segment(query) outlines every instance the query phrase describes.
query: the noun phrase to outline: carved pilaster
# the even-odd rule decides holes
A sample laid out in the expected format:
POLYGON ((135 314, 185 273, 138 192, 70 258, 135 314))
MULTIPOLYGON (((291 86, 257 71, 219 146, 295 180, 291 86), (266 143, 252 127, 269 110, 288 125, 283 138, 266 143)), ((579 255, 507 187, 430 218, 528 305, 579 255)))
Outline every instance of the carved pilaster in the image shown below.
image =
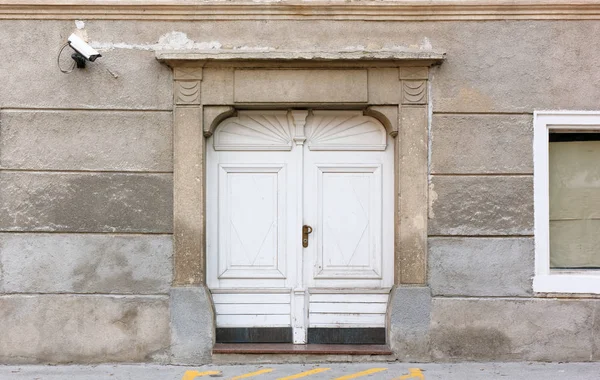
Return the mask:
POLYGON ((292 111, 290 112, 294 122, 295 128, 294 136, 294 140, 298 145, 302 145, 306 139, 305 132, 305 127, 308 114, 308 111, 304 110, 300 110, 298 111, 292 111))
POLYGON ((174 70, 174 101, 176 105, 195 105, 199 106, 201 103, 201 89, 202 71, 202 67, 176 67, 174 70))
POLYGON ((402 83, 402 105, 423 105, 428 103, 428 93, 427 89, 428 71, 428 67, 401 67, 399 70, 399 78, 402 83))
POLYGON ((427 281, 427 216, 428 194, 428 89, 428 67, 400 67, 399 72, 402 92, 399 129, 397 149, 397 164, 402 170, 397 183, 397 189, 400 195, 397 201, 396 246, 396 284, 426 285, 427 281))
POLYGON ((202 133, 201 83, 202 77, 202 66, 174 66, 173 70, 174 82, 174 105, 173 144, 174 154, 173 175, 174 219, 173 224, 174 246, 174 286, 203 286, 205 282, 205 251, 204 218, 202 212, 205 200, 204 187, 196 185, 203 182, 204 170, 203 166, 204 152, 204 140, 202 133))

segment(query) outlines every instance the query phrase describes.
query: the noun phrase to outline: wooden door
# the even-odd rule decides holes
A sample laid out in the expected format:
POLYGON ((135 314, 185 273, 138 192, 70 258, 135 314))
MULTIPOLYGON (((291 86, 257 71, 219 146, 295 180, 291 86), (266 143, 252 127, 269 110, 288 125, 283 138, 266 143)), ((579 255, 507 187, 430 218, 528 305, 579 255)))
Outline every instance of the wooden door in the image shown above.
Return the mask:
MULTIPOLYGON (((315 338, 327 333, 316 330, 331 329, 384 328, 389 289, 393 283, 393 161, 393 146, 388 146, 385 130, 381 124, 374 119, 355 112, 315 111, 307 123, 307 143, 305 147, 304 172, 304 223, 313 227, 305 253, 305 279, 309 294, 308 328, 315 338)), ((385 336, 385 331, 377 330, 379 334, 385 336)))
POLYGON ((222 123, 207 146, 207 281, 217 310, 217 328, 288 329, 287 338, 295 343, 306 343, 310 328, 383 328, 389 290, 393 281, 393 147, 388 144, 385 129, 378 121, 357 111, 314 111, 300 124, 286 111, 246 111, 222 123), (302 246, 302 225, 312 226, 307 248, 302 246))
POLYGON ((254 328, 253 334, 264 329, 291 328, 291 291, 296 281, 293 259, 295 255, 296 243, 293 238, 296 231, 297 193, 299 182, 292 141, 293 125, 286 111, 248 111, 223 122, 207 144, 207 221, 206 225, 207 241, 207 283, 212 293, 216 311, 216 328, 254 328))

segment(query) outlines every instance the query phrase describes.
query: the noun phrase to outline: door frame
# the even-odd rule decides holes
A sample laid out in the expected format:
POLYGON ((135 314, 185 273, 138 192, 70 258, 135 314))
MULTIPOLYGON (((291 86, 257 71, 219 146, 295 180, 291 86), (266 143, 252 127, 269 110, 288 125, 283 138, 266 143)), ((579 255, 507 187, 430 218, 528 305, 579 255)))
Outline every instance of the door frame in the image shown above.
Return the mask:
POLYGON ((211 352, 215 336, 214 311, 199 316, 195 308, 200 303, 212 309, 210 294, 206 289, 205 224, 205 142, 221 121, 236 114, 238 109, 266 108, 271 109, 359 109, 382 122, 390 136, 399 140, 395 143, 394 272, 394 285, 426 286, 427 278, 428 149, 429 141, 429 77, 430 67, 443 61, 445 54, 434 52, 412 52, 398 51, 349 53, 345 52, 330 53, 321 58, 322 53, 274 54, 253 51, 229 53, 156 52, 157 59, 173 68, 173 101, 174 206, 173 245, 174 275, 171 293, 172 356, 174 362, 205 363, 211 352), (186 296, 193 293, 196 302, 186 301, 186 296))
MULTIPOLYGON (((239 111, 238 115, 222 121, 206 143, 206 201, 207 282, 216 310, 217 340, 238 341, 225 330, 268 331, 267 337, 258 339, 274 340, 272 330, 292 327, 293 344, 306 344, 308 328, 375 328, 384 331, 388 295, 393 283, 393 253, 394 165, 395 139, 389 138, 386 129, 378 120, 359 111, 297 109, 293 111, 281 110, 259 110, 239 111), (369 213, 369 241, 368 256, 369 268, 355 268, 351 271, 330 268, 323 261, 321 274, 316 272, 316 264, 323 253, 321 245, 324 227, 319 204, 325 172, 368 175, 368 189, 379 196, 366 195, 370 204, 364 205, 369 213), (277 194, 278 217, 271 216, 268 220, 278 219, 278 243, 276 267, 241 267, 238 260, 235 268, 230 268, 229 231, 229 197, 225 195, 228 182, 227 173, 275 173, 278 191, 269 192, 268 186, 265 193, 277 194), (247 135, 259 125, 275 124, 274 119, 282 125, 280 132, 270 135, 279 139, 274 141, 259 133, 249 140, 247 135), (336 141, 334 132, 348 130, 352 127, 371 132, 366 141, 364 135, 357 139, 342 134, 336 141), (325 120, 332 117, 344 122, 332 129, 326 127, 326 144, 320 139, 322 130, 314 131, 325 120), (314 229, 307 246, 301 245, 303 224, 310 224, 314 229), (287 296, 287 302, 275 302, 270 295, 287 296), (292 123, 299 120, 307 127, 306 131, 292 123), (362 304, 362 308, 348 310, 357 304, 362 304), (281 322, 286 309, 287 322, 281 322), (362 301, 352 300, 354 295, 362 301)), ((255 196, 261 194, 244 186, 239 196, 255 196)), ((272 133, 271 128, 265 127, 264 133, 272 133)), ((254 206, 258 201, 246 201, 254 206)))

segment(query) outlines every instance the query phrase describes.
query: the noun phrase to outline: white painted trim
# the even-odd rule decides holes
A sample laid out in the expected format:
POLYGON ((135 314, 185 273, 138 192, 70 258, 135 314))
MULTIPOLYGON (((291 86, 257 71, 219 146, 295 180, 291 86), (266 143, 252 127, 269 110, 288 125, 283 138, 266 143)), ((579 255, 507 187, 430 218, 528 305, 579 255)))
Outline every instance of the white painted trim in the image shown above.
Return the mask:
POLYGON ((533 282, 533 292, 552 293, 575 293, 600 294, 600 271, 569 271, 569 273, 562 273, 550 270, 549 223, 549 152, 548 135, 550 130, 567 128, 578 130, 600 130, 600 111, 534 111, 534 120, 533 156, 534 160, 534 213, 535 255, 535 274, 533 282))
POLYGON ((387 294, 391 291, 391 287, 375 288, 314 288, 310 287, 308 290, 310 294, 334 294, 338 293, 345 294, 387 294))
POLYGON ((293 344, 303 344, 307 343, 308 309, 308 293, 306 290, 304 278, 305 274, 304 267, 304 259, 302 242, 302 233, 304 201, 304 144, 306 140, 305 129, 306 124, 309 113, 307 110, 290 111, 295 128, 294 141, 296 149, 292 152, 296 157, 296 182, 298 185, 296 189, 296 208, 295 233, 293 236, 295 243, 295 276, 291 301, 292 306, 291 317, 292 322, 293 344))
POLYGON ((283 287, 281 288, 219 288, 211 289, 211 293, 216 294, 236 294, 240 293, 247 294, 290 294, 291 290, 292 289, 283 287))
POLYGON ((558 274, 536 275, 533 284, 535 292, 554 293, 575 293, 600 294, 600 273, 593 274, 558 274))

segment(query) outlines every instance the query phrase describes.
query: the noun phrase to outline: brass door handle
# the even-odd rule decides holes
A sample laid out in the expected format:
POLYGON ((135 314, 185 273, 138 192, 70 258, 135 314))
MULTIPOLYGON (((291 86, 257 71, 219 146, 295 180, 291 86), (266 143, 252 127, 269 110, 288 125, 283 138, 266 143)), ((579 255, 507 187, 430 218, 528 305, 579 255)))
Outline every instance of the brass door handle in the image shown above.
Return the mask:
POLYGON ((308 236, 313 231, 312 227, 308 226, 309 225, 304 225, 302 228, 302 244, 304 248, 308 247, 308 241, 309 243, 308 236))

